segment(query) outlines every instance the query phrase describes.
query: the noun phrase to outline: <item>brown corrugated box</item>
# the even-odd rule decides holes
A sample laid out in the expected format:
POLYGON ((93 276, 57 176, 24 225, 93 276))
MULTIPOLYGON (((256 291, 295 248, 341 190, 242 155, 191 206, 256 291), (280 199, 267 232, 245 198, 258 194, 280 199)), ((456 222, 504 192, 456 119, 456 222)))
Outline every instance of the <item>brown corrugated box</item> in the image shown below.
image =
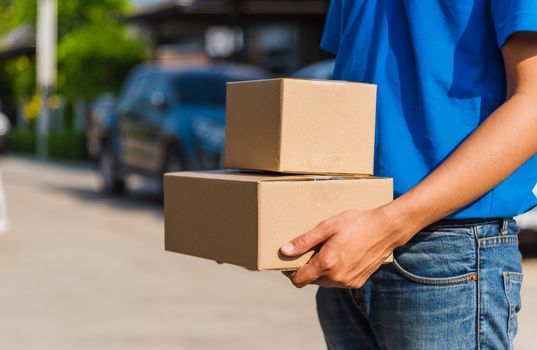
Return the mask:
POLYGON ((226 117, 226 131, 224 161, 224 167, 307 174, 372 174, 374 149, 376 94, 376 85, 350 82, 291 79, 271 79, 267 80, 228 83, 227 88, 226 117))
POLYGON ((164 183, 165 219, 165 246, 166 250, 200 257, 241 266, 254 270, 293 269, 303 266, 311 256, 312 251, 296 259, 285 258, 278 253, 281 245, 312 228, 323 220, 348 209, 366 209, 380 206, 392 200, 393 187, 392 179, 373 177, 345 176, 295 175, 285 176, 267 173, 223 171, 169 173, 165 175, 164 183))

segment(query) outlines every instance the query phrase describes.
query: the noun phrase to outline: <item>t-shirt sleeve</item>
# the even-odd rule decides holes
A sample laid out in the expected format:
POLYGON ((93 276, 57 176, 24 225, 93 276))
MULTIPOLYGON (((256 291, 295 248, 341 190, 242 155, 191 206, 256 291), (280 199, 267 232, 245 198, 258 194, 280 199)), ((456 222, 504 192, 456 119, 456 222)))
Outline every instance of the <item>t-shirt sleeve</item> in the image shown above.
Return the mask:
POLYGON ((496 32, 498 45, 501 49, 510 36, 516 32, 523 31, 537 31, 537 0, 491 0, 491 5, 492 15, 496 32))
POLYGON ((342 29, 343 25, 342 20, 343 11, 342 10, 342 0, 331 0, 329 8, 327 14, 325 23, 324 30, 321 40, 321 48, 332 53, 337 53, 340 43, 342 29))

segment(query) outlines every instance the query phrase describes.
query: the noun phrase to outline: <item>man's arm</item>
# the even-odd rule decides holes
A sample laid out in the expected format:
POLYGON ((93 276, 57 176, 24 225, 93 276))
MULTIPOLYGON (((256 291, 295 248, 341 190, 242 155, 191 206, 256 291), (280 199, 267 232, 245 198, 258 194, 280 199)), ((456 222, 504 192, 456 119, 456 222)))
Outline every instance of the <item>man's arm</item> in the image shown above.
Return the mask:
POLYGON ((537 152, 537 32, 520 32, 513 35, 502 48, 507 82, 507 101, 490 116, 457 148, 453 154, 428 176, 411 190, 391 203, 376 209, 363 211, 350 210, 322 222, 316 227, 282 247, 282 253, 290 256, 299 255, 322 243, 320 251, 301 269, 288 275, 298 288, 310 283, 326 286, 360 288, 394 248, 405 243, 422 228, 452 213, 475 200, 496 186, 537 152))

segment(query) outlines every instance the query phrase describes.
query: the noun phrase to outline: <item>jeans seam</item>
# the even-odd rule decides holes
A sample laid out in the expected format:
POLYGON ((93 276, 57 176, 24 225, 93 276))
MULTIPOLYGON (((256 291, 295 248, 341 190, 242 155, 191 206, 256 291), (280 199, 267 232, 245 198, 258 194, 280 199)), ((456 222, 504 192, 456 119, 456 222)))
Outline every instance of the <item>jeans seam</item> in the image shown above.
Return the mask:
MULTIPOLYGON (((347 289, 349 292, 349 294, 353 304, 356 308, 359 313, 361 313, 365 320, 369 323, 370 323, 369 318, 364 309, 364 293, 363 286, 362 288, 356 289, 347 289), (359 300, 358 301, 355 295, 355 291, 359 294, 358 298, 359 300)), ((372 331, 374 330, 373 329, 370 324, 369 326, 370 326, 372 331)), ((375 338, 375 344, 377 344, 377 340, 375 338)))
POLYGON ((508 271, 510 272, 504 272, 505 275, 511 280, 515 282, 520 282, 520 284, 523 280, 523 276, 525 275, 521 272, 514 272, 508 271))
POLYGON ((504 275, 504 280, 506 293, 509 306, 508 322, 507 333, 509 342, 509 346, 511 350, 512 348, 512 339, 511 334, 512 330, 511 328, 513 308, 514 308, 513 303, 510 297, 509 296, 511 289, 511 283, 505 274, 504 275))
POLYGON ((509 245, 513 245, 514 242, 511 242, 507 243, 501 243, 487 244, 480 246, 483 248, 493 247, 498 246, 509 245))
POLYGON ((522 284, 523 275, 522 273, 510 272, 503 272, 503 276, 504 288, 507 300, 509 305, 507 335, 510 349, 514 349, 513 345, 514 339, 512 327, 513 319, 517 317, 514 303, 510 295, 510 293, 514 283, 522 284))
POLYGON ((480 293, 481 289, 480 286, 481 282, 480 281, 480 249, 479 230, 478 226, 474 226, 473 228, 475 240, 476 258, 476 268, 478 277, 476 282, 476 301, 477 305, 476 314, 476 334, 477 350, 481 350, 481 297, 480 293))
POLYGON ((354 292, 356 290, 352 289, 347 289, 350 295, 350 297, 354 305, 358 311, 361 311, 361 308, 358 302, 355 297, 354 292))
POLYGON ((518 237, 515 235, 506 235, 502 236, 496 236, 479 239, 479 243, 480 247, 487 247, 501 245, 505 245, 514 244, 518 242, 518 237), (488 242, 495 242, 493 243, 486 243, 488 242))

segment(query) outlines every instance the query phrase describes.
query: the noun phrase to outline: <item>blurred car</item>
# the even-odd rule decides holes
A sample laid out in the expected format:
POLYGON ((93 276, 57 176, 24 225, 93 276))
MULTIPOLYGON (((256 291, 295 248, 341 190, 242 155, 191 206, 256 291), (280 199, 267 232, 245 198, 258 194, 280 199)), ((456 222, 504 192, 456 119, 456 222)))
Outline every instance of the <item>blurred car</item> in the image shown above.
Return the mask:
POLYGON ((310 79, 331 80, 333 75, 335 60, 331 59, 328 60, 320 61, 309 65, 301 69, 294 73, 291 77, 295 78, 306 79, 310 79))
POLYGON ((112 93, 105 93, 95 100, 89 107, 89 114, 85 124, 86 142, 86 149, 90 157, 95 160, 99 158, 102 148, 104 140, 108 137, 115 114, 116 99, 112 93))
POLYGON ((131 72, 125 82, 120 96, 116 103, 104 97, 96 103, 92 111, 87 133, 88 151, 97 161, 104 191, 110 193, 121 193, 124 189, 126 176, 133 173, 148 176, 160 177, 164 172, 172 171, 216 168, 220 166, 223 150, 225 119, 225 82, 268 78, 268 74, 259 69, 243 65, 221 64, 209 64, 194 66, 170 66, 148 65, 140 66, 131 72))
POLYGON ((11 125, 9 120, 7 116, 1 112, 0 113, 0 153, 4 153, 7 149, 8 135, 11 125))

